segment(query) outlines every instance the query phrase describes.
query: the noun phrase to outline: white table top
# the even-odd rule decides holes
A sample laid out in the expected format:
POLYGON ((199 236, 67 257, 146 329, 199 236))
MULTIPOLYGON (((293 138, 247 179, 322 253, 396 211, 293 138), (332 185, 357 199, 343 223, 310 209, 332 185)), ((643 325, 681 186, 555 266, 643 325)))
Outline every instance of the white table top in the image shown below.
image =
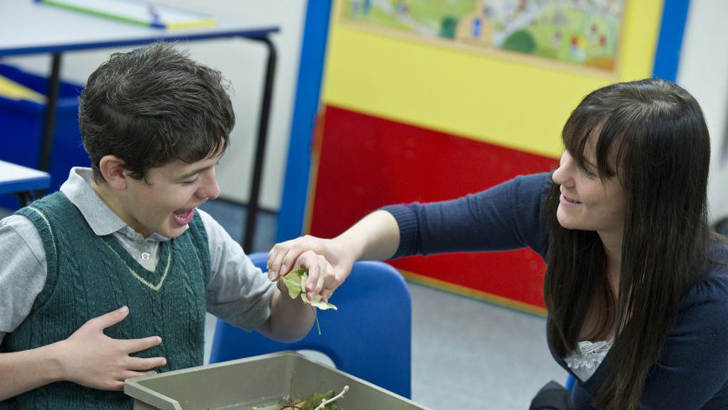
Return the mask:
POLYGON ((144 27, 37 3, 32 0, 1 0, 0 5, 0 56, 54 52, 124 46, 139 45, 161 40, 197 40, 239 36, 253 38, 261 38, 278 30, 277 25, 251 21, 229 20, 213 16, 217 22, 214 26, 189 29, 160 29, 144 27))
POLYGON ((22 166, 0 160, 0 194, 4 194, 44 189, 50 186, 51 179, 48 173, 22 166))

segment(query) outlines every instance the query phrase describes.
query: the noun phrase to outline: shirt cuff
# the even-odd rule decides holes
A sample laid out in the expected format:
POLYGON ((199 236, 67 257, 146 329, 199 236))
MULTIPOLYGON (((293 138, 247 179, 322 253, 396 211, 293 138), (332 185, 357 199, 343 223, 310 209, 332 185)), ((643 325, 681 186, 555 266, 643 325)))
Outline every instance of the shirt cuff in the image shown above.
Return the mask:
POLYGON ((400 239, 398 249, 391 259, 394 259, 406 256, 414 255, 418 253, 419 246, 418 241, 418 227, 419 223, 412 205, 393 205, 380 208, 388 212, 393 215, 398 225, 400 233, 400 239))

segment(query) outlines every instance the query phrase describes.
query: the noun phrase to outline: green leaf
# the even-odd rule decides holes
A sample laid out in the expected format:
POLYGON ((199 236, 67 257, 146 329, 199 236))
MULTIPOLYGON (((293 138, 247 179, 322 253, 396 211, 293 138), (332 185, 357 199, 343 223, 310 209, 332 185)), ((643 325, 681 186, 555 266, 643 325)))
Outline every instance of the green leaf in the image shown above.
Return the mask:
POLYGON ((324 302, 321 295, 315 295, 311 301, 305 293, 301 293, 301 297, 304 302, 313 306, 321 310, 325 310, 332 309, 337 310, 336 306, 330 303, 324 302))
POLYGON ((288 273, 288 274, 282 277, 282 281, 283 280, 288 290, 289 296, 292 300, 296 298, 302 293, 303 286, 308 278, 308 271, 305 269, 298 269, 288 273))
MULTIPOLYGON (((314 392, 306 401, 307 404, 305 408, 307 410, 313 410, 320 405, 322 401, 330 399, 334 394, 334 390, 330 390, 324 393, 318 393, 314 392)), ((327 410, 330 408, 330 404, 326 406, 327 410)))
POLYGON ((282 278, 288 290, 289 298, 294 299, 300 296, 304 302, 322 310, 332 309, 337 310, 336 306, 330 303, 324 302, 321 295, 315 295, 313 299, 309 299, 307 295, 304 291, 306 283, 308 279, 308 270, 301 268, 290 272, 283 277, 282 278))

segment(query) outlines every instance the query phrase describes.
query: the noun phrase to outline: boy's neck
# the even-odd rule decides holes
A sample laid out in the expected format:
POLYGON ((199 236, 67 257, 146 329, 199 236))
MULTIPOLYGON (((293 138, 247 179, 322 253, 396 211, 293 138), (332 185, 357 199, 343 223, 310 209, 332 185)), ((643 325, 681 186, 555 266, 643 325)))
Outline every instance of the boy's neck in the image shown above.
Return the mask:
POLYGON ((98 183, 95 181, 91 181, 90 186, 104 203, 123 221, 129 226, 144 237, 148 236, 152 232, 144 232, 144 229, 136 225, 126 210, 123 199, 118 192, 112 189, 105 183, 98 183))

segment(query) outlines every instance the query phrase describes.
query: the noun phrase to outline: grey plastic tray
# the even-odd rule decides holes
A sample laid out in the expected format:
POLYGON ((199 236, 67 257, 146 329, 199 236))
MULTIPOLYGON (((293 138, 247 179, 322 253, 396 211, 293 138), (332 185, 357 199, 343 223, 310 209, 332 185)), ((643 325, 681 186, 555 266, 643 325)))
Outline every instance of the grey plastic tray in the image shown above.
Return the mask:
POLYGON ((315 392, 324 392, 332 389, 338 393, 348 384, 349 389, 344 398, 337 400, 337 405, 344 410, 370 410, 374 409, 391 410, 430 410, 425 407, 370 383, 325 365, 310 360, 298 353, 287 351, 153 375, 126 380, 124 392, 134 398, 134 410, 160 409, 165 410, 250 410, 254 407, 263 410, 275 408, 283 396, 304 398, 315 392))

